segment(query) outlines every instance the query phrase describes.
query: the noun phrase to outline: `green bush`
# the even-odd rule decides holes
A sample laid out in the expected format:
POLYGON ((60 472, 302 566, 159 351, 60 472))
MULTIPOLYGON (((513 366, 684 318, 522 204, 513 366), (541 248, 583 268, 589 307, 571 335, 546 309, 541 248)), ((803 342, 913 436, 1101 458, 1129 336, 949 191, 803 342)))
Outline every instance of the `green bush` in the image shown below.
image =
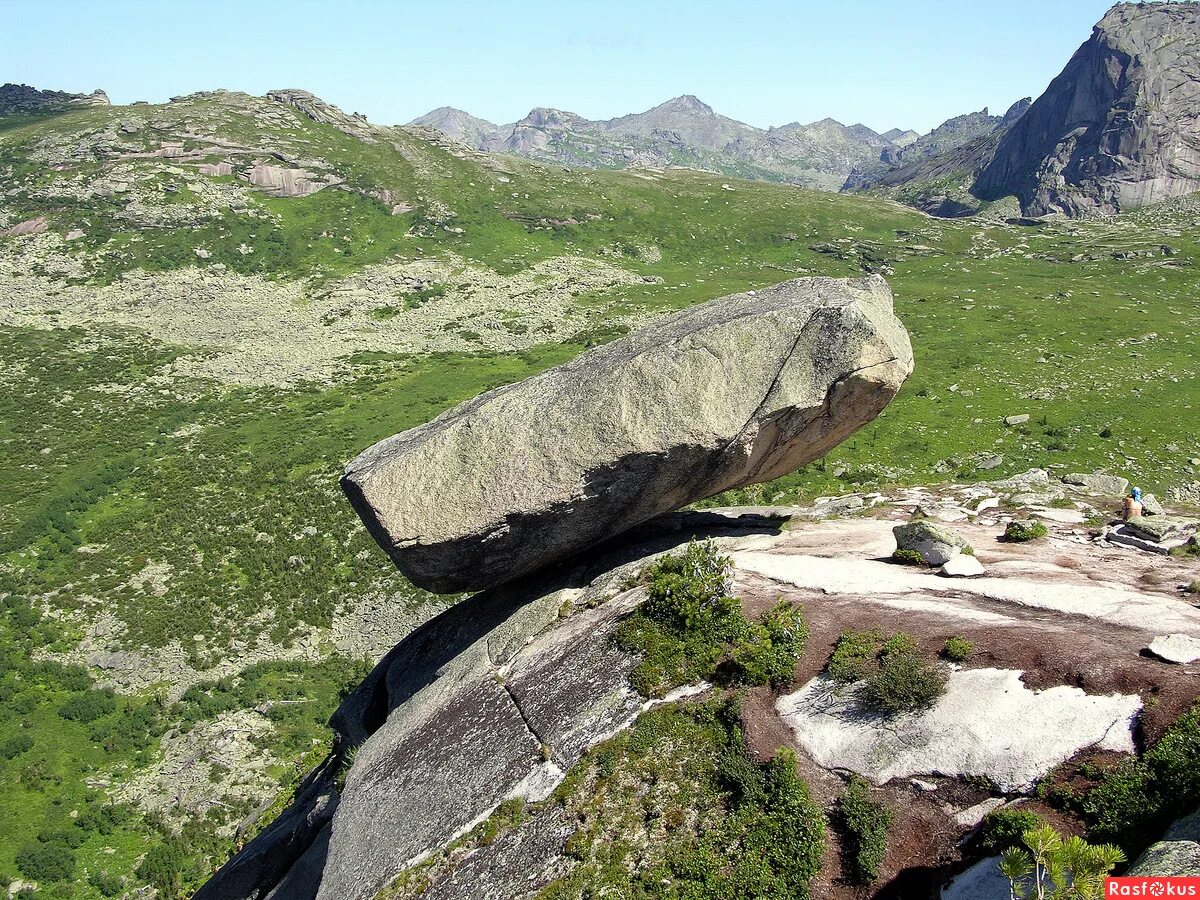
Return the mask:
POLYGON ((847 878, 854 884, 867 885, 876 882, 886 854, 888 837, 894 814, 885 804, 872 798, 867 781, 856 775, 851 778, 836 804, 836 820, 842 832, 842 866, 847 878))
POLYGON ((1021 845, 1024 834, 1045 824, 1041 817, 1031 811, 1018 807, 995 810, 987 814, 981 822, 978 841, 980 850, 989 855, 998 854, 1009 848, 1021 845))
POLYGON ((32 748, 34 742, 32 737, 28 734, 23 732, 7 739, 0 743, 0 756, 7 760, 12 759, 32 748))
MULTIPOLYGON (((712 541, 690 542, 684 553, 664 556, 642 573, 640 580, 648 585, 647 599, 640 608, 625 619, 616 630, 615 640, 620 649, 640 654, 643 658, 631 674, 631 683, 644 696, 664 696, 672 687, 715 677, 718 664, 727 652, 729 644, 746 638, 752 633, 738 600, 728 594, 732 570, 729 558, 720 554, 712 541)), ((767 649, 763 657, 774 657, 774 649, 767 649)), ((765 630, 758 633, 760 637, 767 637, 765 630)))
POLYGON ((89 882, 103 897, 116 897, 121 895, 126 887, 123 877, 106 872, 95 873, 89 876, 89 882))
POLYGON ((800 611, 789 602, 780 600, 776 606, 762 615, 759 622, 749 627, 746 634, 734 643, 732 657, 737 680, 742 683, 756 685, 769 684, 778 689, 791 681, 807 640, 807 626, 800 611))
POLYGON ((842 684, 864 681, 856 697, 865 708, 877 713, 889 715, 905 711, 929 708, 945 690, 946 672, 934 661, 925 659, 911 636, 901 631, 887 638, 880 630, 861 632, 847 631, 840 636, 832 654, 826 670, 829 677, 842 684))
POLYGON ((970 656, 974 649, 972 644, 968 641, 959 637, 951 637, 945 642, 942 653, 945 658, 952 662, 963 662, 970 656))
POLYGON ((914 566, 925 566, 926 562, 920 553, 915 550, 898 548, 893 552, 892 557, 894 561, 907 565, 914 566))
POLYGON ((882 632, 876 630, 863 632, 849 631, 843 632, 838 639, 827 667, 827 674, 834 680, 843 684, 849 684, 866 678, 876 668, 876 660, 885 638, 882 632))
POLYGON ((63 844, 38 842, 25 845, 17 853, 15 858, 16 866, 23 876, 38 882, 50 883, 70 880, 75 872, 76 862, 73 850, 63 844))
POLYGON ((1186 588, 1186 592, 1192 594, 1200 594, 1200 579, 1193 579, 1186 588))
POLYGON ((115 697, 111 691, 90 690, 71 697, 59 707, 59 714, 62 718, 83 723, 90 723, 100 718, 116 711, 117 706, 115 697))
POLYGON ((909 636, 900 633, 887 641, 880 655, 878 671, 869 677, 858 693, 858 700, 867 708, 883 714, 890 714, 930 708, 945 691, 947 677, 941 666, 924 658, 909 636))
POLYGON ((1089 826, 1089 837, 1097 840, 1114 841, 1132 856, 1141 850, 1153 836, 1159 834, 1175 819, 1192 811, 1200 802, 1200 702, 1168 729, 1161 739, 1140 758, 1123 761, 1104 772, 1099 783, 1084 797, 1081 807, 1089 826))
POLYGON ((1125 857, 1119 848, 1108 844, 1093 846, 1077 836, 1064 840, 1056 830, 1047 824, 1022 834, 1022 847, 1012 846, 1002 854, 999 868, 1010 884, 1011 896, 1015 900, 1052 900, 1085 900, 1102 897, 1105 888, 1105 878, 1125 857))
POLYGON ((1007 524, 1004 534, 1005 541, 1014 542, 1026 542, 1045 537, 1048 533, 1046 526, 1040 522, 1032 520, 1013 520, 1007 524))

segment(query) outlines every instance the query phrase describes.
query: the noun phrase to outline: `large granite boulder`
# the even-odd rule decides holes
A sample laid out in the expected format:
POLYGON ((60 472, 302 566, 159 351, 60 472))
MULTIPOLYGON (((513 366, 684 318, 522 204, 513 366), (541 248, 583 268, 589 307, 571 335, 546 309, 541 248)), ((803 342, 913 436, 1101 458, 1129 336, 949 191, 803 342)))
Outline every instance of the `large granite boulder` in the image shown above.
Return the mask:
POLYGON ((1200 76, 1200 46, 1194 38, 1200 30, 1200 3, 1126 3, 1113 6, 1040 98, 1001 137, 993 155, 980 173, 972 192, 986 201, 1015 194, 1027 215, 1113 213, 1200 190, 1200 95, 1195 87, 1200 76))
POLYGON ((891 292, 881 277, 852 280, 802 278, 693 307, 525 381, 488 392, 419 427, 377 443, 349 464, 342 484, 356 509, 404 574, 420 586, 442 593, 483 589, 539 569, 659 515, 729 489, 773 479, 823 455, 879 414, 913 369, 909 337, 893 313, 891 292))

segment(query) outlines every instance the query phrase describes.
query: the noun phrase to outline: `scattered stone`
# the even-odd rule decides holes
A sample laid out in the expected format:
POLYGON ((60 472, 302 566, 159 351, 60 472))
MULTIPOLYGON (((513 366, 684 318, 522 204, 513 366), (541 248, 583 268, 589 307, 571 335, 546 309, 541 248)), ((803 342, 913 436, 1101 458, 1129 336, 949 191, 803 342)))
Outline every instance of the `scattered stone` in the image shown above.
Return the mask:
POLYGON ((964 553, 959 553, 946 562, 939 571, 940 575, 951 577, 975 577, 985 575, 985 569, 975 556, 964 553))
POLYGON ((1030 415, 1025 414, 1005 416, 1004 423, 1009 426, 1017 426, 1027 423, 1030 419, 1030 415))
POLYGON ((1000 504, 999 498, 994 497, 990 497, 979 502, 976 506, 974 511, 977 515, 986 510, 999 508, 1000 504))
POLYGON ((1200 639, 1183 634, 1171 634, 1163 636, 1155 637, 1147 648, 1150 653, 1166 662, 1178 664, 1187 664, 1200 659, 1200 639))
POLYGON ((1101 473, 1087 474, 1076 473, 1062 476, 1062 481, 1066 484, 1081 487, 1095 493, 1113 496, 1124 496, 1129 488, 1129 480, 1124 478, 1101 473))
POLYGON ((962 553, 969 545, 961 536, 948 529, 927 521, 919 521, 895 526, 893 530, 898 550, 907 550, 917 552, 929 566, 940 566, 962 553))
POLYGON ((628 337, 586 352, 567 364, 471 400, 424 425, 380 442, 349 463, 343 484, 353 505, 404 574, 421 587, 445 593, 479 589, 526 574, 661 514, 722 491, 775 478, 825 453, 880 413, 912 369, 909 339, 891 310, 891 292, 880 276, 856 280, 799 279, 770 288, 713 301, 670 316, 628 337))
POLYGON ((1143 495, 1142 502, 1143 516, 1161 516, 1166 515, 1165 509, 1153 493, 1147 493, 1143 495))

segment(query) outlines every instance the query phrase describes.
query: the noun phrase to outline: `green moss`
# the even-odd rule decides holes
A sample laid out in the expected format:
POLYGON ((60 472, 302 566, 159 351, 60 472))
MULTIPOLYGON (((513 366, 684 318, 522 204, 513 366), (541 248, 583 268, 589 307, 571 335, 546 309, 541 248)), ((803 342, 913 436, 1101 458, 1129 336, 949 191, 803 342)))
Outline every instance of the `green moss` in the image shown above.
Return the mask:
POLYGON ((926 564, 924 559, 918 551, 914 550, 897 548, 893 553, 892 557, 895 561, 905 565, 916 566, 925 566, 926 564))

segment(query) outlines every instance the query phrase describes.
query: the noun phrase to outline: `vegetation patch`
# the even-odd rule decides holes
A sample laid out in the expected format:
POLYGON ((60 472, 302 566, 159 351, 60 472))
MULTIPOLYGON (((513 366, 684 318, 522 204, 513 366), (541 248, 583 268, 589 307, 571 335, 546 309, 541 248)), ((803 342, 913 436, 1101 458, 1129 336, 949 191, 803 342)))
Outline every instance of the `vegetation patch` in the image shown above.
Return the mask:
POLYGON ((739 600, 728 593, 732 577, 732 561, 720 553, 713 541, 692 542, 682 554, 668 554, 644 570, 639 580, 647 586, 647 600, 619 625, 614 638, 621 649, 643 656, 631 675, 632 686, 647 697, 662 697, 674 687, 706 680, 752 685, 769 684, 778 687, 789 682, 805 644, 808 629, 799 610, 783 600, 753 623, 746 620, 739 600))
POLYGON ((1019 543, 1031 541, 1044 537, 1048 534, 1048 529, 1044 524, 1035 520, 1013 520, 1008 523, 1003 536, 1006 541, 1019 543))
POLYGON ((925 657, 910 635, 901 632, 888 636, 879 631, 847 631, 840 636, 827 667, 828 676, 840 684, 862 683, 857 689, 856 700, 866 709, 884 716, 929 708, 945 691, 947 674, 937 661, 925 657))
POLYGON ((1102 773, 1099 783, 1083 797, 1081 808, 1089 827, 1089 838, 1115 842, 1132 857, 1178 818, 1193 811, 1200 802, 1200 702, 1167 730, 1161 739, 1139 758, 1124 760, 1102 773))
POLYGON ((1014 900, 1048 900, 1052 898, 1059 900, 1099 900, 1104 894, 1105 877, 1126 858, 1119 848, 1109 844, 1092 845, 1077 836, 1065 839, 1051 826, 1045 825, 1025 832, 1022 837, 1023 846, 1010 848, 1001 855, 1000 870, 1009 881, 1014 900))
POLYGON ((943 647, 942 654, 947 661, 958 663, 964 662, 972 653, 974 648, 971 642, 959 637, 952 637, 947 639, 943 647))
POLYGON ((848 880, 853 884, 866 885, 874 883, 878 878, 887 850, 888 834, 894 818, 893 812, 883 802, 872 797, 868 783, 859 776, 852 776, 837 802, 835 819, 842 836, 842 868, 848 880))

